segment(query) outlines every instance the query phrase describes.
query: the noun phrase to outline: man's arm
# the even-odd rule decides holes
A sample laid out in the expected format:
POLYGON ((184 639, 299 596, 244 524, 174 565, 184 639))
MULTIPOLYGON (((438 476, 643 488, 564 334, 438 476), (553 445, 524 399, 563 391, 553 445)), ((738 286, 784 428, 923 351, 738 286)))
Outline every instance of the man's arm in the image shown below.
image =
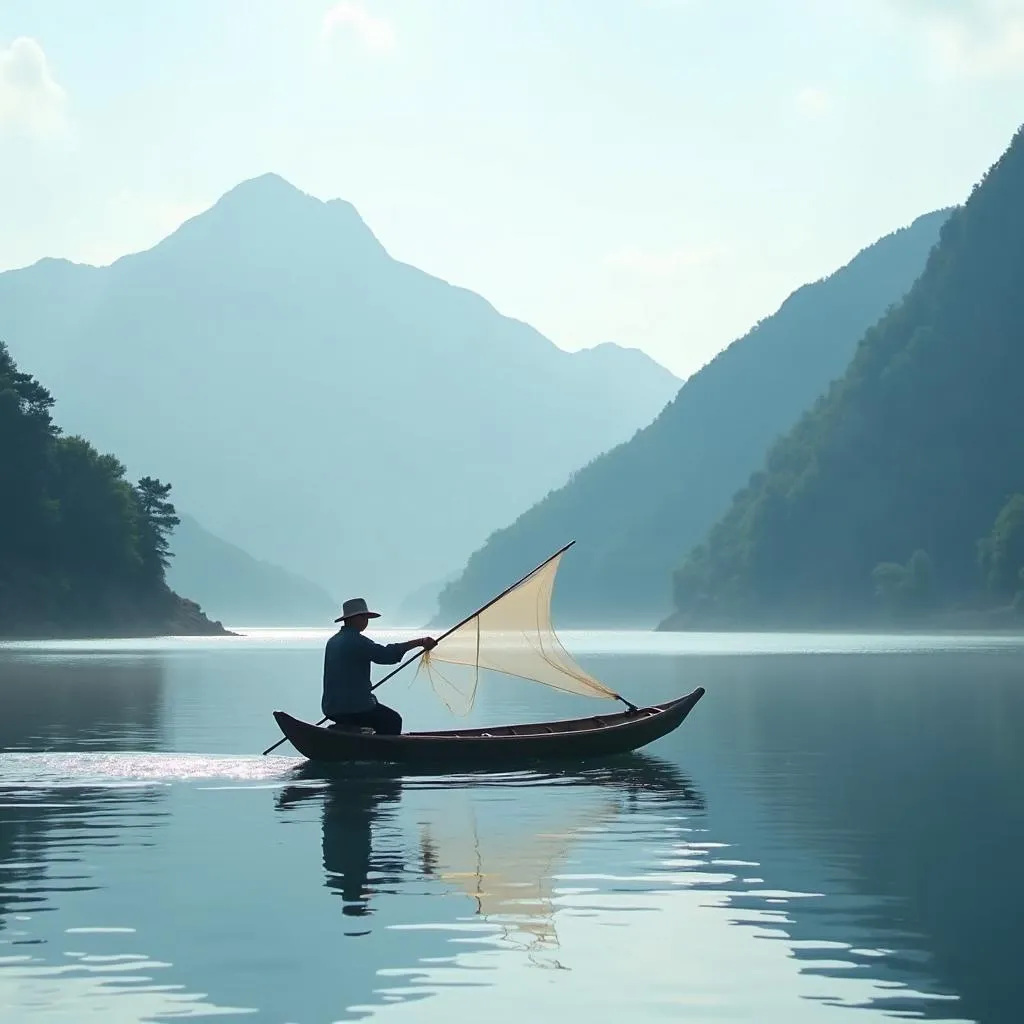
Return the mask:
POLYGON ((436 646, 436 641, 430 637, 421 637, 406 642, 383 645, 378 644, 366 638, 371 659, 374 663, 387 665, 399 663, 407 652, 419 647, 429 650, 436 646))

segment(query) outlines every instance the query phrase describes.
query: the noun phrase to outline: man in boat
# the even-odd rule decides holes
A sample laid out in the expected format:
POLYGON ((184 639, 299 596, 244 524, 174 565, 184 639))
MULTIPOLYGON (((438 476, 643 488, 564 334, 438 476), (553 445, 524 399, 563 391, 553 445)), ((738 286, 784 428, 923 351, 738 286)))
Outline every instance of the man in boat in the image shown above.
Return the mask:
POLYGON ((341 616, 333 621, 342 623, 341 627, 327 642, 324 660, 322 714, 337 725, 357 727, 368 726, 382 734, 397 735, 401 733, 402 719, 398 712, 378 702, 371 690, 371 663, 386 665, 397 664, 407 652, 420 646, 429 651, 437 644, 432 637, 421 637, 406 642, 380 645, 363 635, 371 618, 380 617, 378 613, 370 611, 364 598, 355 598, 344 602, 341 616))

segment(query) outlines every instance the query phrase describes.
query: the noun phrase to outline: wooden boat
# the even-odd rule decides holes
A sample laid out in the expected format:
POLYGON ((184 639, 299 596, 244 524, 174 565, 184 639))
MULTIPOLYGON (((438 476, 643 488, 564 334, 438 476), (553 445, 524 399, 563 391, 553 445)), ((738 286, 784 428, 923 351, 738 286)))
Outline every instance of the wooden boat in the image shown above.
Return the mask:
POLYGON ((278 726, 297 751, 312 762, 386 762, 414 766, 503 767, 540 762, 570 762, 634 752, 678 728, 706 691, 701 686, 690 693, 669 702, 626 712, 572 720, 517 725, 428 732, 411 732, 396 736, 378 735, 353 729, 315 726, 277 710, 273 713, 278 726))

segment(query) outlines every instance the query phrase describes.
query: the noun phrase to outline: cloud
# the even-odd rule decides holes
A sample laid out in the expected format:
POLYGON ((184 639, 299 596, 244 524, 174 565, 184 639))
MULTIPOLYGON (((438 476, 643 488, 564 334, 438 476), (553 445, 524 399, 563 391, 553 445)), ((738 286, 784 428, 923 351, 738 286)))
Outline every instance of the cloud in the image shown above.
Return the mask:
POLYGON ((815 87, 806 87, 797 94, 797 104, 802 111, 812 115, 820 115, 826 112, 831 104, 830 96, 822 89, 815 87))
POLYGON ((322 19, 322 37, 328 41, 340 32, 350 33, 365 50, 375 54, 382 55, 392 52, 396 46, 396 36, 393 23, 386 18, 374 16, 360 3, 353 0, 344 0, 331 6, 322 19))
POLYGON ((59 134, 65 126, 65 92, 52 75, 46 55, 37 41, 31 38, 18 37, 8 47, 0 49, 0 133, 6 132, 23 133, 36 138, 47 138, 59 134))
POLYGON ((913 30, 920 29, 940 66, 947 73, 976 77, 994 76, 1024 73, 1024 0, 888 0, 892 10, 907 21, 913 30))
POLYGON ((721 245, 711 244, 703 246, 686 246, 660 251, 656 251, 631 245, 620 248, 606 255, 606 263, 610 266, 649 278, 672 279, 684 277, 694 270, 712 265, 720 260, 726 253, 721 245))

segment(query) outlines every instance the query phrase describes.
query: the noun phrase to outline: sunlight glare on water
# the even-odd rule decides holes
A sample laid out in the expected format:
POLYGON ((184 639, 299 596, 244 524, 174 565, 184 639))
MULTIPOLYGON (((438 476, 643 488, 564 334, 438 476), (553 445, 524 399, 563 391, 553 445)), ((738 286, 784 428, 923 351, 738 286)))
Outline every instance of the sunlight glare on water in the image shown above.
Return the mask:
POLYGON ((177 781, 215 779, 260 782, 281 780, 289 770, 302 763, 303 759, 296 756, 240 757, 166 753, 104 752, 48 753, 9 753, 2 756, 3 773, 0 778, 17 778, 19 787, 55 787, 63 785, 100 785, 151 781, 177 781))

